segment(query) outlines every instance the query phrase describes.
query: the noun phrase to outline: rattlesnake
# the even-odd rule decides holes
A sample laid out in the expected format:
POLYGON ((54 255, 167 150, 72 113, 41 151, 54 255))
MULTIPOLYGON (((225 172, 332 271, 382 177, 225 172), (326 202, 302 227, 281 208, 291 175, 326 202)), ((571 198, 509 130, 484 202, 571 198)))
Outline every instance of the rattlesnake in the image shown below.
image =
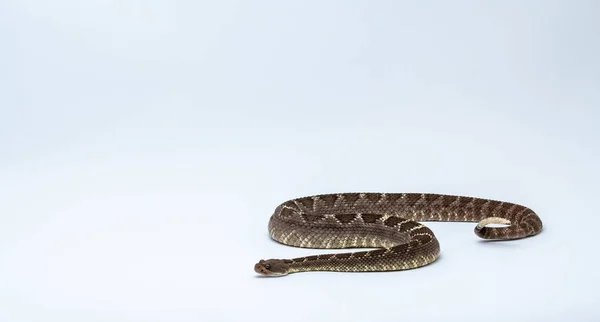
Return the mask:
POLYGON ((406 270, 428 265, 438 258, 440 251, 439 243, 432 231, 417 221, 478 222, 474 232, 481 238, 506 240, 534 236, 542 231, 542 222, 535 212, 524 206, 512 203, 480 198, 426 193, 342 193, 316 195, 289 200, 277 206, 269 221, 268 230, 271 238, 286 245, 309 248, 378 248, 370 251, 316 255, 291 259, 276 259, 260 260, 254 267, 255 272, 268 276, 282 276, 290 273, 310 271, 330 271, 355 272, 406 270), (485 227, 490 224, 501 224, 505 227, 485 227))

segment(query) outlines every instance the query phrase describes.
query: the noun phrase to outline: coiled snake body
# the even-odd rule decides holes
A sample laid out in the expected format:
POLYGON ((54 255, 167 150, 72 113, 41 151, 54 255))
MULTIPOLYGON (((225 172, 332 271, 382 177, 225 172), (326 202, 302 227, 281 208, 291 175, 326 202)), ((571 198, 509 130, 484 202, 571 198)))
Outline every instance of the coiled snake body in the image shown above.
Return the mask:
POLYGON ((404 193, 342 193, 317 195, 289 200, 277 206, 268 224, 269 235, 275 240, 286 245, 309 248, 378 248, 374 250, 349 253, 327 254, 288 259, 278 259, 260 260, 253 268, 258 274, 269 276, 282 276, 290 273, 310 271, 330 271, 353 272, 404 270, 424 266, 433 262, 438 258, 440 250, 439 244, 433 232, 417 221, 470 222, 478 222, 474 232, 481 238, 507 240, 536 235, 542 230, 542 221, 532 210, 524 206, 512 203, 480 198, 434 194, 404 193), (505 227, 485 227, 489 224, 501 224, 505 227))

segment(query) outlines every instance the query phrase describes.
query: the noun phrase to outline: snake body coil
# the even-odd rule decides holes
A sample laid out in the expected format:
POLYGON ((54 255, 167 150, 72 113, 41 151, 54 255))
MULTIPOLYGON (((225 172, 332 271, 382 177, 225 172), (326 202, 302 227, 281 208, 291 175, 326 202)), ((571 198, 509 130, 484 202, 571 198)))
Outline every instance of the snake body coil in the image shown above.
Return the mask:
POLYGON ((349 253, 327 254, 290 259, 272 259, 259 261, 254 268, 257 273, 269 276, 281 276, 291 273, 309 271, 332 271, 355 272, 404 270, 424 266, 433 262, 438 258, 440 250, 439 244, 433 232, 418 221, 477 222, 475 232, 480 238, 505 240, 521 238, 538 234, 542 229, 542 221, 531 209, 517 204, 481 198, 433 194, 405 193, 342 193, 310 196, 287 201, 278 206, 270 219, 268 227, 270 235, 273 239, 286 245, 309 248, 378 248, 374 250, 349 253), (487 227, 488 224, 502 224, 506 227, 487 227))

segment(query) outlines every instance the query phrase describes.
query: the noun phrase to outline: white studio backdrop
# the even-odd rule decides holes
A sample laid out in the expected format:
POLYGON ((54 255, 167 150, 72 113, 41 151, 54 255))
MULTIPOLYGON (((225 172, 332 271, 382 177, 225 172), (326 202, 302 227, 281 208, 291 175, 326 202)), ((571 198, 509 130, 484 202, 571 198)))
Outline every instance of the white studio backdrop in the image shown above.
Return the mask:
POLYGON ((453 321, 598 321, 597 227, 598 221, 600 86, 599 3, 592 1, 300 1, 4 1, 0 2, 0 272, 0 321, 361 321, 374 320, 453 321), (282 246, 268 238, 267 222, 275 207, 285 200, 311 194, 348 191, 427 192, 475 196, 519 203, 534 209, 546 227, 537 237, 516 241, 488 243, 477 239, 471 223, 426 223, 441 241, 442 255, 434 264, 417 270, 386 273, 302 273, 274 279, 256 277, 252 265, 262 258, 288 258, 328 252, 282 246))

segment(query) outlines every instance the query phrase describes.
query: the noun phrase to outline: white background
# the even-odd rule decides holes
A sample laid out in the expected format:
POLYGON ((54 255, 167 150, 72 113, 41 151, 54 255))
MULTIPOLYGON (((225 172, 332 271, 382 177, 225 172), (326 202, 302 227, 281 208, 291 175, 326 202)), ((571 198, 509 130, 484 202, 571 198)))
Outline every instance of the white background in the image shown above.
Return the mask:
POLYGON ((598 216, 600 88, 599 2, 591 1, 61 1, 0 1, 0 321, 428 321, 599 321, 598 216), (546 226, 541 235, 521 241, 485 243, 473 234, 474 223, 431 223, 442 245, 442 256, 432 265, 412 271, 385 273, 304 273, 269 279, 256 277, 252 265, 261 258, 289 258, 327 251, 285 247, 268 239, 267 220, 276 206, 287 199, 318 193, 349 191, 431 192, 485 197, 520 203, 536 210, 546 226))

